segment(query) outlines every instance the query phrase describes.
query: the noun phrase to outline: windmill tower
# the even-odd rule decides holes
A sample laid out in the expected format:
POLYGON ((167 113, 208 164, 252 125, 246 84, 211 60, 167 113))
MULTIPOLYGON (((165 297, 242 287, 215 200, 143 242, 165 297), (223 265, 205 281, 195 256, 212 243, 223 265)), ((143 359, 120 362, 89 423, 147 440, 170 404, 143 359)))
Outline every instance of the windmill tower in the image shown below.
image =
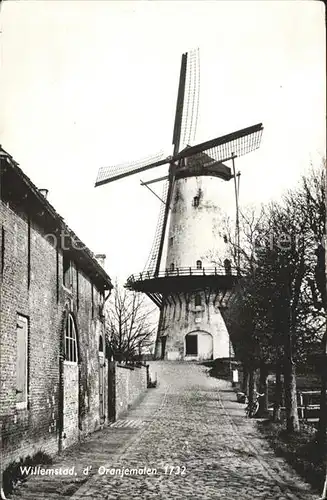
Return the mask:
POLYGON ((259 148, 263 127, 261 123, 193 146, 189 145, 195 134, 198 113, 199 93, 199 55, 197 50, 182 55, 173 138, 173 151, 171 156, 166 157, 163 153, 135 162, 100 169, 95 185, 99 186, 149 169, 168 164, 168 175, 141 183, 153 192, 149 184, 164 181, 160 212, 153 246, 144 272, 129 277, 125 286, 130 289, 145 293, 160 308, 160 314, 155 352, 155 357, 170 360, 183 359, 194 360, 231 357, 229 337, 221 312, 226 305, 226 300, 237 280, 238 269, 232 267, 224 254, 226 245, 221 232, 221 202, 229 180, 234 179, 236 211, 236 231, 238 235, 238 180, 235 169, 235 158, 259 148), (213 265, 209 256, 213 253, 220 258, 221 265, 213 265), (166 263, 162 265, 164 244, 166 248, 166 263), (231 162, 231 168, 224 163, 231 162))

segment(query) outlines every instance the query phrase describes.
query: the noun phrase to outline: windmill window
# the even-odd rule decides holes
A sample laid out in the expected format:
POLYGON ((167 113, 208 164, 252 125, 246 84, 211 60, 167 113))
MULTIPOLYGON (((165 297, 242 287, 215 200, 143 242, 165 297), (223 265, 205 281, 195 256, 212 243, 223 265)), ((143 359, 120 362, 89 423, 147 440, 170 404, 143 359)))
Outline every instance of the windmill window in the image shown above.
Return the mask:
POLYGON ((5 230, 3 226, 2 227, 1 247, 1 273, 2 275, 4 271, 5 259, 5 230))
POLYGON ((195 306, 201 306, 201 295, 199 294, 198 293, 195 297, 195 306))
POLYGON ((175 268, 174 263, 171 263, 170 266, 170 271, 174 271, 175 268))
POLYGON ((174 238, 172 237, 170 237, 169 242, 169 246, 172 246, 173 244, 174 238))
POLYGON ((193 205, 194 207, 198 207, 199 205, 199 196, 195 196, 193 199, 193 205))
POLYGON ((198 269, 202 269, 202 261, 201 260, 197 260, 196 263, 196 268, 198 269))
POLYGON ((69 314, 66 322, 65 335, 65 360, 71 362, 77 363, 78 359, 77 338, 75 325, 74 320, 71 314, 69 314))

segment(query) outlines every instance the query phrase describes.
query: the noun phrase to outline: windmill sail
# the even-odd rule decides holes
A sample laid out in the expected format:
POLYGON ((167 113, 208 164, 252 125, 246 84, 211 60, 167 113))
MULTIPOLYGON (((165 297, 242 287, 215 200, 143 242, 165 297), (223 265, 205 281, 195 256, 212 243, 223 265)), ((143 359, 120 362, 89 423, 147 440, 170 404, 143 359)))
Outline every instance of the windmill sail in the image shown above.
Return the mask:
POLYGON ((186 53, 182 55, 180 75, 178 91, 176 107, 175 118, 172 143, 174 147, 173 153, 175 154, 179 151, 180 141, 181 128, 183 109, 184 101, 185 87, 187 64, 187 58, 188 54, 186 53))
POLYGON ((194 142, 195 138, 197 123, 198 120, 200 88, 200 66, 199 49, 188 52, 186 75, 184 100, 181 124, 181 129, 180 148, 184 148, 185 146, 194 142))
POLYGON ((204 153, 211 157, 215 161, 225 161, 229 159, 233 156, 242 156, 260 147, 260 145, 263 128, 262 124, 260 123, 255 125, 205 142, 185 149, 173 157, 172 161, 177 161, 181 159, 196 155, 200 153, 204 153))
POLYGON ((160 152, 156 154, 142 159, 138 161, 130 162, 108 167, 103 167, 99 169, 95 185, 95 187, 108 183, 112 182, 119 179, 156 167, 163 165, 169 162, 169 156, 168 159, 164 151, 160 151, 160 152))
MULTIPOLYGON (((155 234, 153 241, 152 247, 144 269, 145 272, 149 272, 152 276, 155 270, 158 258, 160 243, 163 227, 165 211, 165 204, 161 202, 160 208, 159 215, 156 227, 155 234)), ((167 202, 168 187, 169 183, 167 179, 163 185, 161 199, 167 202)))

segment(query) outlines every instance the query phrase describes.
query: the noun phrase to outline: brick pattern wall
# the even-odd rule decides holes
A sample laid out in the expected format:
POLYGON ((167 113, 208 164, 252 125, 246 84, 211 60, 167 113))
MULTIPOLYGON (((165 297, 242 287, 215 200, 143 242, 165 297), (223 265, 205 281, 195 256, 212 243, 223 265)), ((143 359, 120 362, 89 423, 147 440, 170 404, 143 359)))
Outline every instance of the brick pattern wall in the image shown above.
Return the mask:
POLYGON ((131 368, 126 366, 117 364, 115 368, 116 400, 116 418, 128 410, 131 405, 136 402, 139 397, 144 393, 147 387, 147 371, 145 366, 131 368))
POLYGON ((79 412, 78 414, 79 404, 79 368, 77 364, 66 362, 64 362, 64 414, 63 437, 63 448, 65 448, 77 441, 79 436, 78 420, 79 412))
POLYGON ((80 352, 78 370, 78 393, 76 397, 76 387, 69 383, 74 374, 65 366, 64 381, 66 392, 64 404, 71 417, 70 423, 66 420, 69 429, 70 443, 82 434, 90 432, 99 427, 99 361, 98 357, 99 337, 103 332, 103 324, 100 320, 99 313, 100 294, 95 288, 93 308, 91 300, 91 281, 74 263, 72 289, 63 288, 63 264, 61 251, 57 256, 54 239, 46 237, 45 231, 32 221, 30 227, 30 246, 28 239, 29 232, 27 215, 17 207, 9 206, 0 201, 0 238, 4 233, 4 243, 0 242, 0 253, 4 247, 4 254, 0 256, 0 262, 3 262, 3 272, 0 271, 1 287, 0 301, 1 311, 0 324, 1 346, 0 418, 2 429, 2 454, 1 459, 3 469, 10 462, 34 453, 41 449, 51 455, 57 453, 59 442, 60 403, 59 392, 59 366, 60 348, 65 315, 69 312, 73 314, 77 327, 80 352), (16 335, 17 313, 27 317, 29 322, 28 335, 28 382, 28 408, 18 408, 16 404, 16 335), (77 271, 79 288, 77 294, 77 271), (30 261, 30 274, 28 268, 28 261, 30 261))
POLYGON ((59 378, 58 373, 59 338, 53 327, 57 321, 58 309, 56 298, 56 257, 54 248, 43 239, 41 232, 31 226, 31 250, 30 259, 31 265, 30 286, 28 287, 28 220, 24 214, 17 214, 10 208, 1 203, 2 225, 4 229, 4 264, 1 288, 1 320, 0 324, 1 340, 1 372, 0 413, 2 424, 2 455, 3 465, 18 454, 28 455, 34 453, 38 448, 52 454, 57 451, 58 387, 59 378), (17 313, 29 318, 28 336, 29 370, 28 404, 27 408, 16 408, 16 335, 17 313))

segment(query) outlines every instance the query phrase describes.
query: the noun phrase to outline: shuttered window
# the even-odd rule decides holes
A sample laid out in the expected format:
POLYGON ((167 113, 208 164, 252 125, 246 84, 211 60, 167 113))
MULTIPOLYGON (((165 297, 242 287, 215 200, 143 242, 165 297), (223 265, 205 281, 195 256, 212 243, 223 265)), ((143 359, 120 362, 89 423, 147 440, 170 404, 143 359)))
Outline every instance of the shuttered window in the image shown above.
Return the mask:
POLYGON ((16 334, 17 340, 16 363, 16 401, 19 406, 27 406, 28 380, 28 319, 18 313, 17 318, 16 334))

